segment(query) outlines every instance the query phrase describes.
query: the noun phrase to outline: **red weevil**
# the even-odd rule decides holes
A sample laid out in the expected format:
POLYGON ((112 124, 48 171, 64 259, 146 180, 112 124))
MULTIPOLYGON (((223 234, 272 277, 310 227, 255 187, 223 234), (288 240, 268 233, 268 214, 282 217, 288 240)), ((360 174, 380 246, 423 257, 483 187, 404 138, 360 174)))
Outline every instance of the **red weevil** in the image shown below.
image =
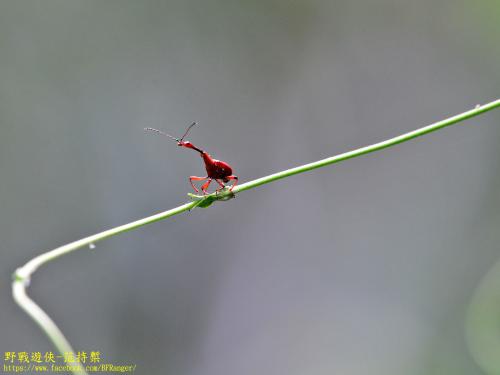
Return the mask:
POLYGON ((226 187, 224 183, 228 183, 231 179, 234 181, 229 190, 231 192, 238 182, 238 177, 232 174, 232 167, 226 162, 214 159, 209 154, 188 141, 184 141, 184 139, 192 127, 198 123, 193 122, 187 129, 182 137, 179 139, 159 130, 152 128, 145 128, 145 130, 155 132, 159 134, 164 135, 176 141, 179 146, 188 148, 199 152, 204 161, 207 173, 206 177, 189 176, 189 180, 191 185, 196 192, 200 192, 193 183, 193 181, 200 181, 207 180, 201 187, 201 189, 204 194, 208 194, 207 190, 213 179, 221 186, 218 190, 224 189, 226 187))

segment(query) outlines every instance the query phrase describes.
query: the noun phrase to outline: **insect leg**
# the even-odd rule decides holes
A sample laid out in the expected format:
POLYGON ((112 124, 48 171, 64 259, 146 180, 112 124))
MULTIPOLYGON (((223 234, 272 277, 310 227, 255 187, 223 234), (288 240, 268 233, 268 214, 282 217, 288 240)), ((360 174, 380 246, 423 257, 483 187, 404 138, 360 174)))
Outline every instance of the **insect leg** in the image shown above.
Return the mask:
POLYGON ((207 191, 207 189, 212 181, 212 178, 209 178, 205 184, 201 187, 201 190, 205 193, 203 194, 208 194, 207 191))
POLYGON ((222 183, 220 179, 215 179, 215 181, 219 184, 221 188, 220 188, 216 190, 221 190, 225 188, 225 186, 223 182, 222 183))
POLYGON ((193 183, 193 179, 195 181, 201 181, 207 179, 208 177, 209 176, 205 177, 190 176, 189 179, 191 185, 195 191, 195 192, 199 192, 199 191, 195 186, 193 183))
POLYGON ((235 186, 237 185, 238 181, 238 177, 233 175, 229 176, 227 176, 227 179, 230 180, 234 180, 234 182, 230 189, 228 190, 232 191, 235 186))

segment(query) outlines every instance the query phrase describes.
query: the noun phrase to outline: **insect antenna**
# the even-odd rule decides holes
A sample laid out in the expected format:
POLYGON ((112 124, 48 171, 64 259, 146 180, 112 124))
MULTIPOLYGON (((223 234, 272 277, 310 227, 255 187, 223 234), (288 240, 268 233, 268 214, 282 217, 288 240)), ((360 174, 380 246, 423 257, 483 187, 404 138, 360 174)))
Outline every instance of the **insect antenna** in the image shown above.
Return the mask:
POLYGON ((143 129, 146 131, 151 131, 156 133, 162 135, 166 136, 176 141, 177 142, 181 142, 182 140, 182 139, 180 140, 160 130, 153 128, 148 127, 143 129))
POLYGON ((184 134, 181 138, 180 141, 182 142, 183 140, 186 136, 190 130, 193 126, 197 125, 197 122, 193 122, 187 129, 184 134))

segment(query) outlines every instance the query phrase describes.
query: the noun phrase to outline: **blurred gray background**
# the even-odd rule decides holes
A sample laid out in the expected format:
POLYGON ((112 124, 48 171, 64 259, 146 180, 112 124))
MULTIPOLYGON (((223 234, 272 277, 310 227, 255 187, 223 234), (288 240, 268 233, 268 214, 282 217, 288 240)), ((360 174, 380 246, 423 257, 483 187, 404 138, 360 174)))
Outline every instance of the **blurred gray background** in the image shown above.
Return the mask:
MULTIPOLYGON (((496 1, 375 0, 371 1, 286 0, 254 1, 199 0, 13 1, 0 2, 0 333, 0 352, 54 350, 42 332, 13 302, 10 290, 11 272, 39 253, 92 234, 187 202, 188 176, 205 174, 200 156, 142 129, 149 125, 179 135, 191 121, 199 121, 189 140, 231 164, 242 182, 392 137, 498 98, 500 55, 500 7, 496 1)), ((81 250, 39 269, 28 292, 56 321, 77 350, 99 350, 107 362, 137 364, 137 373, 206 375, 235 374, 481 374, 467 350, 464 327, 467 308, 477 284, 499 257, 499 207, 500 111, 496 111, 409 143, 242 193, 236 199, 175 217, 97 244, 96 250, 81 250)))

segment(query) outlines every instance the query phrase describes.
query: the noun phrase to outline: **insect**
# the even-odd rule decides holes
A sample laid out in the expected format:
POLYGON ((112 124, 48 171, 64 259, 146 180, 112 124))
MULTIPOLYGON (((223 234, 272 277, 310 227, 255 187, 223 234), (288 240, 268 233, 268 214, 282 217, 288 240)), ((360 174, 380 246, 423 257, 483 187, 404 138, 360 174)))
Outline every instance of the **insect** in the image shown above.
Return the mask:
POLYGON ((227 163, 213 158, 205 151, 197 147, 189 141, 184 141, 184 139, 193 126, 194 126, 198 123, 194 122, 187 128, 184 134, 180 139, 174 137, 160 130, 152 128, 145 128, 146 131, 151 131, 168 137, 176 141, 179 146, 194 150, 200 153, 200 154, 203 159, 207 173, 207 177, 190 176, 189 179, 191 185, 196 192, 200 190, 194 185, 193 181, 206 181, 201 187, 203 194, 208 194, 207 190, 212 181, 214 180, 221 186, 215 191, 219 191, 226 188, 225 182, 234 181, 229 190, 231 192, 238 182, 238 177, 232 174, 232 167, 227 163))

